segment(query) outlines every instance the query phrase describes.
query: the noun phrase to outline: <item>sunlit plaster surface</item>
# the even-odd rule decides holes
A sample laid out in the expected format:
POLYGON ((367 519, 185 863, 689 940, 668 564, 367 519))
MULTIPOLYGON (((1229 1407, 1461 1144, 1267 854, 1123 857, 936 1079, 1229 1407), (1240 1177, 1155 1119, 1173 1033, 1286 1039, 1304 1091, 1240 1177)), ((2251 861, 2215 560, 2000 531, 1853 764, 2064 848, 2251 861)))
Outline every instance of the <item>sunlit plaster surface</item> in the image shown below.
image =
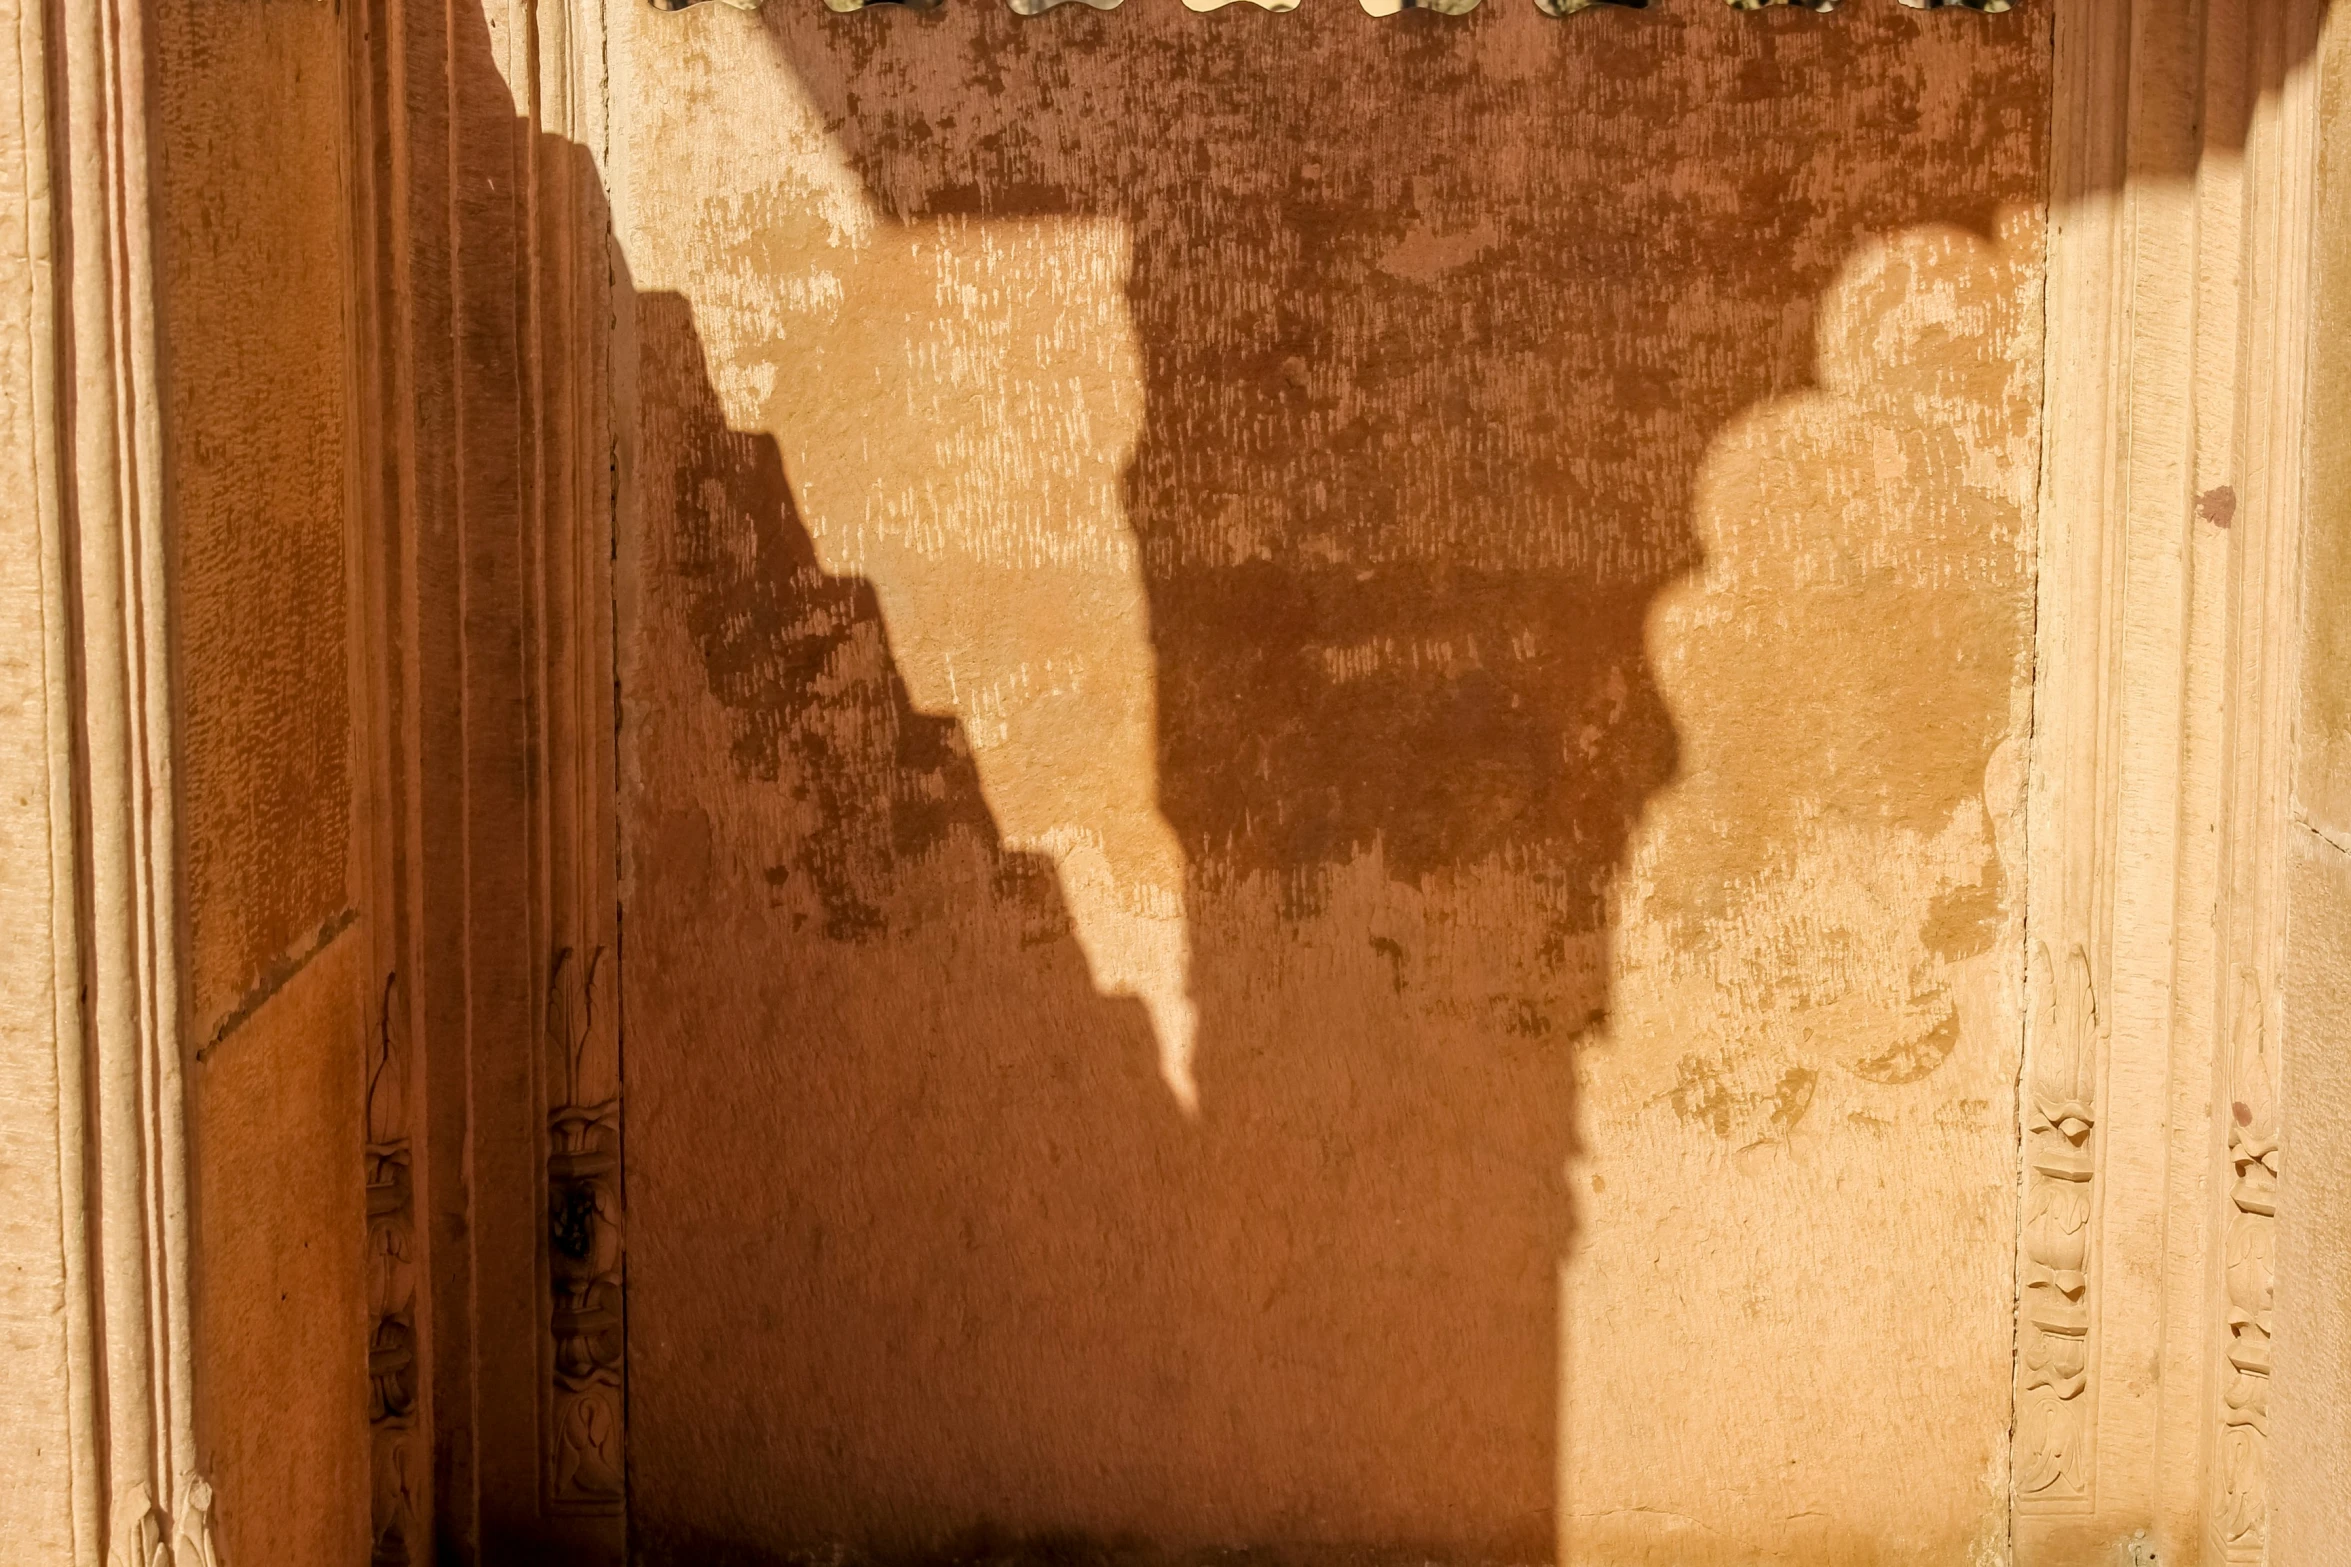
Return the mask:
POLYGON ((732 426, 771 434, 780 446, 793 497, 825 572, 870 581, 913 706, 958 721, 1004 847, 1049 859, 1097 990, 1140 1000, 1150 1018, 1165 1083, 1186 1111, 1197 1109, 1183 859, 1157 800, 1155 669, 1137 544, 1123 511, 1122 480, 1142 422, 1142 375, 1125 293, 1131 254, 1121 225, 1100 221, 891 223, 846 170, 812 201, 804 159, 767 195, 715 197, 698 231, 714 242, 698 260, 696 316, 732 426))

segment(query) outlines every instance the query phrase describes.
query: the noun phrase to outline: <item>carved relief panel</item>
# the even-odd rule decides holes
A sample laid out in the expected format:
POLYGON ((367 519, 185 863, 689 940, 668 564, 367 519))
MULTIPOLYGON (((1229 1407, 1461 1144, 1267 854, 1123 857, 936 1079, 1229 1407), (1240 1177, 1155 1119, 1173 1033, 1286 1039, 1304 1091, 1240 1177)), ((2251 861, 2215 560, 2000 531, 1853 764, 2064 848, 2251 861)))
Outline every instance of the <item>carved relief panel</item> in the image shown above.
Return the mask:
POLYGON ((553 961, 547 1004, 551 1099, 548 1121, 547 1248, 553 1364, 549 1400, 548 1505, 563 1512, 618 1513, 624 1503, 622 1249, 618 1041, 605 1000, 609 988, 607 952, 600 946, 583 958, 567 947, 553 961))
POLYGON ((413 1166, 408 1108, 409 1056, 402 1013, 398 1005, 398 975, 384 979, 366 1085, 367 1260, 369 1411, 371 1438, 371 1567, 405 1567, 413 1561, 419 1521, 412 1476, 422 1462, 418 1424, 420 1377, 416 1323, 416 1261, 413 1166))
POLYGON ((2020 1507, 2058 1511, 2088 1504, 2090 1492, 2092 1328, 2095 1314, 2090 1288, 2097 1160, 2095 1091, 2101 1025, 2087 955, 2076 945, 2060 971, 2044 942, 2034 952, 2032 982, 2036 997, 2036 1025, 2024 1112, 2026 1174, 2017 1386, 2017 1492, 2020 1507))
POLYGON ((2267 1558, 2269 1402, 2274 1289, 2274 1239, 2279 1153, 2274 1077, 2261 989, 2253 974, 2241 975, 2228 1108, 2229 1207, 2223 1240, 2225 1343, 2216 1450, 2219 1489, 2213 1529, 2221 1560, 2231 1564, 2264 1562, 2267 1558))

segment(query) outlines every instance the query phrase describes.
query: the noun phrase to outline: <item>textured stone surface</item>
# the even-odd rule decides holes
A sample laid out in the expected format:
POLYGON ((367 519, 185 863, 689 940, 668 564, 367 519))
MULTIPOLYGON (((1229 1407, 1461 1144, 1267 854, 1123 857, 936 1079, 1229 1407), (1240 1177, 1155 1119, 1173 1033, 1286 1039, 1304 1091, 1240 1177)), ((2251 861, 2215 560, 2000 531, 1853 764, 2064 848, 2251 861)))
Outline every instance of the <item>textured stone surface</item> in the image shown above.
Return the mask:
POLYGON ((2035 468, 2047 20, 1602 10, 1558 26, 1521 7, 1375 24, 1337 5, 1199 19, 1143 6, 1029 24, 980 5, 925 16, 616 12, 615 175, 638 358, 622 556, 633 1520, 654 1559, 744 1559, 829 1538, 913 1545, 971 1528, 1299 1547, 1407 1540, 1434 1552, 1617 1561, 1971 1561, 2004 1548, 2015 1215, 2016 861, 2035 468))
POLYGON ((345 909, 350 785, 345 560, 347 357, 344 351, 344 211, 339 174, 341 30, 334 12, 294 0, 254 5, 163 4, 155 13, 160 285, 167 334, 165 423, 177 557, 182 828, 185 843, 192 1029, 199 1045, 315 946, 321 926, 345 909))
POLYGON ((367 1548, 367 1322, 359 1265, 366 1226, 363 1167, 353 1154, 364 1142, 357 1063, 361 1033, 353 1016, 365 948, 348 929, 271 998, 196 1072, 191 1088, 199 1255, 196 1359, 205 1399, 198 1439, 220 1501, 216 1519, 224 1561, 344 1567, 365 1560, 367 1548))
POLYGON ((225 1560, 341 1567, 366 1554, 367 1433, 363 1291, 362 945, 349 927, 351 770, 346 561, 348 358, 345 347, 345 212, 340 171, 342 23, 334 9, 284 0, 225 8, 196 1, 153 8, 157 226, 178 635, 179 759, 189 1002, 191 1133, 197 1250, 198 1461, 213 1472, 225 1560))
POLYGON ((2320 56, 2323 136, 2317 222, 2317 290, 2310 402, 2313 411, 2305 552, 2302 698, 2289 879, 2276 1312, 2278 1325, 2272 1441, 2273 1562, 2324 1561, 2340 1553, 2351 1530, 2351 1156, 2351 882, 2351 515, 2351 231, 2351 14, 2337 7, 2320 56))

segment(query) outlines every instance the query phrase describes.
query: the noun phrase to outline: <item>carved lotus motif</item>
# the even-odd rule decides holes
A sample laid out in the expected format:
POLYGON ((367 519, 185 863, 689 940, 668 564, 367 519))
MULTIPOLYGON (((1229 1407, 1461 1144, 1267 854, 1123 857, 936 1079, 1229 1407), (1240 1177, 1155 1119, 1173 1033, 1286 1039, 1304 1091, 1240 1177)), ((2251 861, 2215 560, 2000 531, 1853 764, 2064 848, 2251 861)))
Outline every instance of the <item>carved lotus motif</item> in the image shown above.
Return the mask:
POLYGON ((593 1505, 617 1505, 626 1493, 619 1448, 620 1422, 614 1402, 604 1391, 599 1390, 565 1398, 558 1412, 559 1427, 554 1482, 558 1499, 593 1505))
POLYGON ((619 1284, 600 1280, 557 1308, 552 1317, 558 1380, 575 1390, 608 1377, 616 1380, 624 1349, 619 1284))
POLYGON ((2226 1244, 2226 1271, 2230 1304, 2254 1321, 2267 1325, 2274 1297, 2274 1227, 2267 1223, 2240 1223, 2231 1225, 2226 1244))
POLYGON ((386 1317, 378 1321, 370 1339, 368 1362, 370 1382, 370 1422, 404 1418, 414 1412, 417 1391, 414 1334, 407 1322, 397 1317, 386 1317))
POLYGON ((2090 1107, 2076 1099, 2069 1098, 2053 1102, 2035 1098, 2033 1129, 2053 1131, 2070 1143, 2077 1145, 2082 1143, 2094 1125, 2094 1118, 2090 1107))
POLYGON ((2051 1499, 2079 1495, 2083 1489, 2075 1475, 2075 1419, 2063 1396, 2046 1385, 2027 1392, 2019 1406, 2017 1486, 2020 1496, 2051 1499))
MULTIPOLYGON (((2224 1430, 2219 1446, 2222 1494, 2215 1521, 2222 1540, 2231 1547, 2230 1560, 2238 1560, 2240 1549, 2262 1546, 2266 1538, 2266 1438, 2261 1432, 2248 1426, 2231 1426, 2224 1430)), ((2248 1552, 2249 1559, 2260 1559, 2248 1552)))
POLYGON ((2090 1198, 2086 1188, 2068 1182, 2047 1182, 2036 1187, 2030 1199, 2025 1236, 2027 1249, 2032 1260, 2047 1269, 2078 1274, 2086 1265, 2089 1238, 2090 1198))

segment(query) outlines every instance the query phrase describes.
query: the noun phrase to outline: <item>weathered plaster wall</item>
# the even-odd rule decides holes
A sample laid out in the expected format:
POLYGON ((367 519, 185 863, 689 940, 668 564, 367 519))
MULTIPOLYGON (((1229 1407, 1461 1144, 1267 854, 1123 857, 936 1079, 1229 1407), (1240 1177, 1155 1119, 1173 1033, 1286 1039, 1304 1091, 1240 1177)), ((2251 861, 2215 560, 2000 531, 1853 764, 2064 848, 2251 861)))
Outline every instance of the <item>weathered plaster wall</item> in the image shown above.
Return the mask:
POLYGON ((1029 23, 976 3, 935 15, 615 11, 614 180, 631 363, 621 564, 633 1530, 653 1560, 741 1560, 830 1538, 901 1547, 976 1529, 1204 1544, 1348 1545, 1605 1562, 1977 1562, 2005 1543, 2015 1174, 2017 828, 2029 631, 2048 22, 1856 7, 1832 17, 1677 6, 1548 22, 1522 4, 1378 23, 1334 2, 1282 16, 1138 5, 1029 23))
POLYGON ((349 635, 345 553, 349 361, 344 347, 345 215, 340 170, 342 24, 335 9, 289 0, 230 6, 171 0, 153 10, 160 290, 166 334, 164 410, 175 569, 185 891, 195 1178, 200 1456, 220 1484, 222 1544, 229 1562, 350 1563, 366 1552, 365 1323, 362 1290, 361 962, 351 924, 349 635))
POLYGON ((2320 52, 2322 136, 2310 407, 2313 411, 2303 569, 2302 697, 2289 850, 2286 983, 2277 1251, 2273 1561, 2335 1561, 2351 1537, 2351 414, 2351 143, 2351 12, 2335 7, 2320 52))

